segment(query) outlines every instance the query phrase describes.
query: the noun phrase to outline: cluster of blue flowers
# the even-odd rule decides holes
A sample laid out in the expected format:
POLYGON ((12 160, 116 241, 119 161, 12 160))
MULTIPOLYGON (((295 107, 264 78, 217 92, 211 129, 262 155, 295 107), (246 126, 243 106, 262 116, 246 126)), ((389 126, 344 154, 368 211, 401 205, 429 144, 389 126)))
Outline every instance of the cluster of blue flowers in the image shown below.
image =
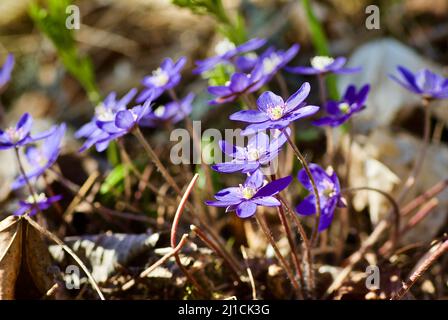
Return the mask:
MULTIPOLYGON (((246 123, 246 127, 240 134, 250 137, 246 147, 236 146, 221 140, 219 147, 232 160, 212 166, 214 170, 223 173, 242 172, 247 178, 243 184, 222 190, 215 195, 215 200, 205 202, 209 206, 225 207, 227 211, 235 211, 239 217, 246 218, 254 215, 258 206, 276 207, 282 204, 276 196, 292 182, 292 176, 269 180, 263 173, 263 168, 277 158, 284 145, 290 140, 290 125, 297 120, 315 115, 321 107, 306 104, 311 88, 309 82, 304 82, 296 92, 286 99, 270 91, 261 92, 252 109, 237 111, 230 116, 231 120, 246 123), (271 138, 265 133, 268 129, 271 133, 271 138)), ((116 140, 131 132, 138 126, 155 127, 170 123, 174 124, 189 116, 195 96, 191 93, 178 100, 174 90, 181 80, 181 71, 187 59, 183 57, 176 61, 168 58, 150 75, 142 80, 143 89, 139 92, 135 87, 119 99, 115 92, 110 93, 95 109, 92 119, 75 133, 75 138, 86 138, 80 152, 94 146, 100 152, 105 150, 111 141, 116 140), (162 105, 157 104, 157 99, 167 92, 172 101, 162 105)), ((240 98, 247 98, 267 85, 282 69, 295 74, 324 76, 329 73, 342 74, 358 72, 361 68, 347 68, 344 56, 336 58, 321 56, 312 58, 309 66, 286 67, 299 51, 300 47, 297 43, 285 51, 271 47, 259 54, 255 52, 266 44, 266 40, 256 38, 238 46, 226 40, 218 44, 216 56, 196 62, 197 66, 193 73, 207 75, 220 65, 230 71, 228 81, 224 84, 209 86, 207 91, 215 97, 210 103, 214 105, 232 102, 240 98)), ((0 150, 15 149, 20 165, 22 153, 31 169, 26 174, 23 169, 11 187, 15 189, 32 184, 56 163, 66 129, 65 124, 55 126, 44 132, 32 134, 32 117, 27 113, 20 118, 16 126, 0 131, 0 150)), ((325 170, 316 164, 309 164, 309 168, 316 185, 321 206, 320 232, 330 226, 336 208, 345 206, 339 181, 331 167, 325 170)), ((312 122, 317 126, 340 126, 357 113, 364 109, 370 87, 366 83, 359 90, 353 85, 349 86, 339 101, 328 100, 322 107, 327 114, 312 122)), ((415 74, 403 67, 398 66, 399 77, 391 74, 391 78, 408 90, 428 100, 448 98, 448 80, 425 69, 415 74)), ((16 214, 34 214, 51 206, 61 196, 47 197, 43 194, 33 194, 21 202, 16 214)), ((316 201, 309 175, 303 169, 298 172, 298 181, 311 193, 295 207, 298 214, 307 215, 316 214, 316 201)), ((14 57, 9 54, 0 71, 0 93, 10 79, 14 64, 14 57)))

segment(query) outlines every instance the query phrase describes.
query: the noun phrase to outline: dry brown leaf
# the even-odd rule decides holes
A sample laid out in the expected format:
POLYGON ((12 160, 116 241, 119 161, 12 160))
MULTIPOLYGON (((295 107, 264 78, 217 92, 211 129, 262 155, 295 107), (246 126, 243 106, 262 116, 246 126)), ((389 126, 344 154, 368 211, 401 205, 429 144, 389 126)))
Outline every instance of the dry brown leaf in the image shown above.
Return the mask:
POLYGON ((0 300, 9 300, 14 299, 15 289, 15 285, 19 272, 21 264, 22 230, 21 224, 17 217, 10 216, 0 222, 0 300))
POLYGON ((39 233, 24 220, 14 216, 10 216, 0 222, 0 300, 12 299, 20 297, 33 298, 39 298, 51 287, 52 283, 47 271, 51 263, 51 259, 47 247, 39 233), (34 286, 29 286, 31 281, 34 286))

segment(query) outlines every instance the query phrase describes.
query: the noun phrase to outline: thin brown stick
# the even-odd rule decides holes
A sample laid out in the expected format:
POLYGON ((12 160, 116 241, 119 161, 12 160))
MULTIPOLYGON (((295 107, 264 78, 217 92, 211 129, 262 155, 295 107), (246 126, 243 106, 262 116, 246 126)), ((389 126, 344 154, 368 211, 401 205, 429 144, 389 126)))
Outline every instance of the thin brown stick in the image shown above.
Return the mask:
POLYGON ((228 258, 221 250, 207 235, 201 228, 192 224, 191 226, 190 224, 190 230, 198 236, 202 241, 205 244, 212 250, 216 252, 217 255, 221 257, 230 268, 230 269, 236 277, 236 281, 240 281, 240 270, 239 270, 237 265, 234 264, 232 260, 228 259, 228 258))
POLYGON ((248 256, 244 246, 241 246, 240 249, 246 266, 246 270, 249 280, 252 290, 252 298, 253 300, 257 300, 257 293, 256 289, 255 282, 252 272, 248 263, 248 256))
POLYGON ((28 223, 38 231, 56 243, 74 259, 85 273, 87 276, 92 286, 95 290, 99 296, 101 300, 106 300, 98 285, 90 272, 82 261, 70 247, 69 247, 61 240, 55 235, 48 230, 44 228, 27 215, 23 215, 24 219, 26 219, 28 223))
POLYGON ((415 209, 423 204, 440 193, 444 190, 445 190, 448 185, 448 179, 444 179, 436 184, 432 187, 419 196, 407 203, 401 210, 401 215, 405 216, 407 215, 415 209))
MULTIPOLYGON (((189 184, 183 196, 180 201, 173 220, 171 231, 170 242, 173 249, 177 246, 177 241, 176 237, 177 233, 178 225, 188 199, 188 197, 192 190, 199 176, 198 174, 195 174, 193 178, 189 184)), ((191 283, 192 283, 201 295, 206 296, 206 292, 203 288, 192 275, 183 265, 177 252, 174 256, 178 265, 180 269, 191 283)))
POLYGON ((437 260, 443 254, 448 251, 448 240, 446 240, 439 244, 434 247, 426 254, 423 262, 418 264, 414 269, 412 273, 409 278, 396 293, 392 294, 391 300, 400 300, 421 277, 437 260))
MULTIPOLYGON (((176 247, 162 257, 149 267, 142 272, 140 273, 139 278, 144 278, 146 277, 157 268, 167 261, 170 258, 178 253, 186 243, 187 237, 188 239, 188 234, 184 234, 179 242, 176 247)), ((120 288, 124 291, 128 290, 133 286, 134 286, 136 282, 135 279, 132 279, 126 283, 120 288)))

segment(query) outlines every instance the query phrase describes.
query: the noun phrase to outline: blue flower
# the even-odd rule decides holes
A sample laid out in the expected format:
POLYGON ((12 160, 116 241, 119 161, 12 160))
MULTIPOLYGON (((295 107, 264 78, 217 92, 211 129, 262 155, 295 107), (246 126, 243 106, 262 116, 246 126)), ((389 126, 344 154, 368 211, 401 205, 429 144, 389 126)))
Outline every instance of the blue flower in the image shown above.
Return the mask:
POLYGON ((75 138, 87 138, 80 150, 81 153, 96 144, 98 152, 100 152, 106 149, 109 143, 98 143, 98 141, 105 139, 109 136, 108 133, 103 131, 97 124, 99 122, 107 122, 114 121, 116 113, 127 108, 128 105, 137 93, 137 89, 133 88, 125 95, 121 99, 117 100, 116 93, 112 91, 95 109, 95 113, 90 122, 87 123, 80 128, 75 134, 75 138))
POLYGON ((185 57, 181 57, 175 64, 171 58, 165 58, 160 67, 153 71, 151 76, 147 76, 143 79, 142 84, 146 87, 139 95, 136 100, 139 104, 145 101, 152 95, 152 99, 157 99, 161 95, 167 90, 171 89, 179 83, 181 79, 180 71, 184 66, 187 61, 185 57))
POLYGON ((226 207, 226 212, 236 211, 236 214, 241 218, 247 218, 252 216, 255 214, 257 206, 277 207, 281 205, 280 201, 275 198, 274 196, 284 189, 290 184, 292 177, 290 176, 285 177, 266 184, 265 183, 263 175, 259 169, 246 179, 245 183, 237 187, 232 187, 224 189, 215 194, 216 201, 206 201, 205 203, 210 206, 221 207, 226 207))
MULTIPOLYGON (((59 155, 61 148, 61 143, 66 130, 66 124, 61 124, 47 137, 41 141, 40 147, 33 145, 27 147, 25 151, 25 157, 28 163, 31 167, 31 171, 26 174, 28 180, 36 179, 39 177, 49 168, 55 163, 59 155)), ((21 175, 12 183, 12 189, 18 189, 26 184, 25 176, 21 175)))
POLYGON ((320 107, 309 105, 305 105, 304 101, 310 93, 310 85, 306 81, 286 102, 279 96, 270 91, 265 92, 261 94, 257 101, 258 110, 243 110, 235 113, 230 116, 231 120, 241 121, 251 123, 246 129, 242 131, 241 135, 249 135, 267 129, 282 129, 286 127, 292 122, 301 118, 307 117, 312 115, 318 111, 320 107))
POLYGON ((261 66, 254 69, 251 74, 239 73, 240 72, 235 73, 231 76, 230 81, 223 86, 212 86, 208 87, 208 92, 218 97, 213 100, 208 103, 212 105, 227 103, 235 100, 239 97, 245 94, 251 93, 258 90, 264 83, 262 80, 263 75, 261 66))
POLYGON ((398 66, 397 68, 400 74, 399 77, 392 75, 389 76, 395 81, 408 90, 421 96, 428 99, 444 99, 448 98, 448 79, 434 73, 427 69, 421 70, 414 74, 410 71, 402 66, 398 66))
MULTIPOLYGON (((263 132, 259 132, 250 138, 246 147, 233 146, 222 139, 219 144, 221 149, 224 153, 233 158, 230 162, 226 162, 214 165, 211 167, 215 170, 222 173, 228 173, 240 171, 243 173, 251 173, 259 169, 260 167, 268 165, 271 161, 277 157, 283 145, 286 143, 287 139, 284 132, 277 137, 273 138, 270 140, 268 135, 263 132)), ((290 134, 290 131, 288 127, 286 134, 290 134)))
POLYGON ((27 199, 23 201, 23 200, 19 201, 19 208, 13 214, 17 216, 21 216, 29 212, 30 217, 34 215, 39 211, 43 211, 49 208, 54 203, 62 199, 62 195, 58 195, 47 198, 45 194, 41 193, 41 194, 30 195, 27 199))
POLYGON ((10 127, 4 131, 0 129, 0 150, 4 150, 9 149, 15 147, 20 147, 34 142, 45 138, 52 134, 56 127, 53 127, 49 130, 40 133, 32 136, 30 134, 32 126, 32 117, 28 113, 24 113, 19 120, 15 127, 10 127))
POLYGON ((217 55, 206 59, 201 61, 196 61, 197 68, 194 71, 194 73, 199 74, 212 69, 219 63, 229 63, 236 59, 237 56, 248 52, 256 50, 261 47, 266 43, 265 39, 254 38, 238 46, 226 39, 218 43, 215 49, 217 55))
POLYGON ((329 116, 323 117, 313 122, 314 125, 321 126, 327 125, 330 126, 335 127, 340 125, 347 121, 352 115, 361 111, 365 108, 365 104, 370 87, 369 85, 364 85, 357 93, 355 85, 350 85, 347 89, 342 100, 338 101, 328 101, 326 105, 326 110, 329 116))
POLYGON ((183 99, 178 102, 177 101, 173 101, 165 105, 161 105, 154 109, 141 119, 140 124, 141 126, 150 127, 156 127, 168 122, 173 124, 177 123, 186 117, 191 113, 192 109, 192 103, 195 97, 194 93, 190 93, 183 99))
POLYGON ((326 56, 316 56, 311 59, 311 67, 298 66, 296 67, 290 67, 284 68, 288 71, 296 74, 313 75, 330 73, 330 72, 338 74, 347 74, 359 72, 361 69, 361 67, 351 68, 344 68, 346 61, 346 57, 340 57, 334 58, 326 56))
MULTIPOLYGON (((330 166, 326 171, 316 164, 309 164, 309 168, 316 184, 318 191, 321 209, 321 215, 318 230, 322 231, 328 228, 332 221, 336 207, 346 207, 345 200, 342 196, 339 181, 337 176, 333 169, 330 166)), ((297 205, 296 212, 302 215, 312 215, 316 213, 316 200, 313 192, 313 188, 305 169, 301 169, 298 173, 298 180, 311 194, 306 197, 302 202, 297 205)))

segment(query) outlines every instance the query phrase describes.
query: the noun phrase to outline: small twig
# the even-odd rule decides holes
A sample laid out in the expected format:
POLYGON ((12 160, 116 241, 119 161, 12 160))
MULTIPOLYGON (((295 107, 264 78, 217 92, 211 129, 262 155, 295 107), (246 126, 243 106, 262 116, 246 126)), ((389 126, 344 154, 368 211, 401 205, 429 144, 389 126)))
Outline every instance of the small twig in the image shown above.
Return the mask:
POLYGON ((400 300, 427 270, 436 262, 438 258, 448 250, 448 240, 445 241, 435 246, 426 254, 423 262, 418 264, 414 269, 414 270, 409 278, 396 293, 392 294, 391 300, 400 300))
MULTIPOLYGON (((171 230, 170 242, 173 249, 177 246, 177 242, 176 238, 178 225, 188 199, 188 197, 192 190, 199 176, 198 174, 195 174, 193 178, 187 188, 179 204, 174 217, 171 230)), ((180 269, 185 275, 190 282, 194 285, 201 295, 206 296, 206 292, 203 288, 192 275, 183 265, 178 254, 176 252, 174 255, 177 263, 180 269)))
POLYGON ((48 230, 44 228, 27 215, 24 215, 23 218, 27 220, 28 223, 38 231, 53 241, 57 244, 72 257, 86 274, 92 286, 98 294, 101 300, 106 300, 98 285, 90 272, 82 261, 71 248, 70 248, 61 240, 55 235, 48 230))
POLYGON ((419 196, 407 203, 401 210, 401 216, 405 216, 421 205, 423 204, 430 199, 434 197, 440 193, 445 190, 448 185, 448 179, 444 179, 436 184, 432 187, 419 196))
MULTIPOLYGON (((176 247, 162 257, 149 267, 142 272, 140 273, 139 278, 144 278, 146 277, 157 268, 167 261, 170 258, 178 253, 186 243, 187 237, 188 239, 188 234, 184 234, 179 242, 176 247)), ((134 278, 124 284, 121 288, 124 292, 125 291, 129 289, 133 286, 134 286, 136 282, 134 278)))
POLYGON ((255 281, 251 270, 248 262, 248 258, 247 253, 243 245, 242 247, 241 245, 240 249, 246 266, 246 270, 249 280, 252 290, 252 298, 253 300, 257 300, 257 294, 256 290, 255 281))
POLYGON ((399 236, 400 230, 400 210, 397 202, 391 195, 386 192, 382 191, 382 190, 371 187, 352 187, 354 188, 350 188, 342 189, 341 192, 343 193, 347 192, 368 191, 372 191, 380 194, 386 198, 390 203, 392 206, 393 211, 392 209, 393 216, 392 214, 392 219, 394 222, 394 228, 392 240, 393 245, 391 246, 393 247, 397 244, 399 236))
POLYGON ((236 277, 236 281, 240 281, 240 270, 239 270, 237 265, 234 264, 232 260, 228 259, 228 258, 214 242, 206 235, 204 231, 199 228, 199 227, 194 225, 190 225, 190 227, 191 231, 197 235, 210 249, 214 251, 225 261, 232 271, 236 277))

